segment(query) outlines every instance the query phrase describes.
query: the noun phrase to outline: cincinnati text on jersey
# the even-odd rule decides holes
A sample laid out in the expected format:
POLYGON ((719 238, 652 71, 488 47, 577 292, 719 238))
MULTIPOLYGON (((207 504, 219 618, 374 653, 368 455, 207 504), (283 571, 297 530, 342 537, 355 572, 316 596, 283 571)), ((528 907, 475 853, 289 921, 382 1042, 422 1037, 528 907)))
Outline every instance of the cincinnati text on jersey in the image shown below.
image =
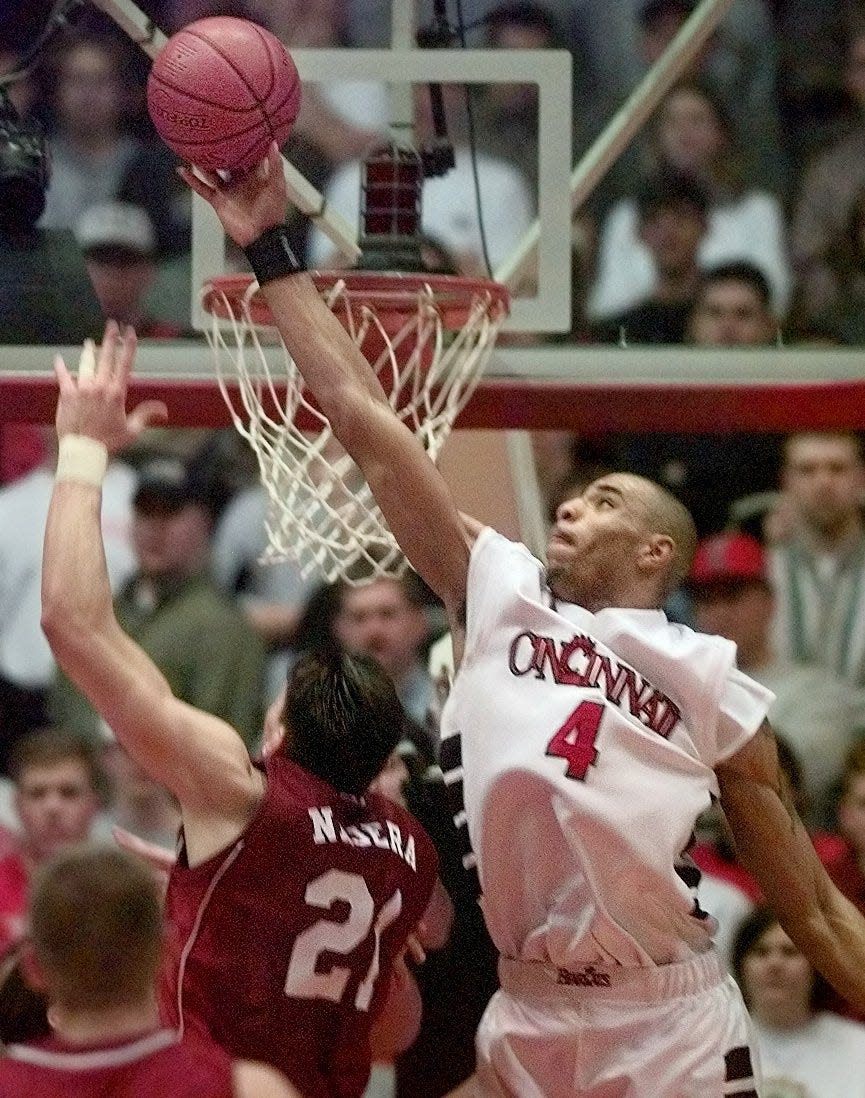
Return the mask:
POLYGON ((379 821, 366 821, 357 825, 341 826, 334 821, 332 807, 309 807, 308 811, 313 827, 313 840, 315 844, 342 842, 357 848, 371 847, 390 850, 401 858, 416 872, 416 851, 414 838, 410 833, 404 838, 398 825, 389 820, 379 821))
POLYGON ((538 679, 546 679, 548 671, 557 684, 595 688, 601 690, 607 699, 620 709, 628 712, 654 733, 667 738, 682 716, 675 703, 632 668, 618 660, 609 652, 602 653, 597 642, 587 635, 577 634, 567 641, 561 641, 529 631, 522 631, 515 636, 509 646, 509 669, 514 676, 523 676, 533 671, 538 679))

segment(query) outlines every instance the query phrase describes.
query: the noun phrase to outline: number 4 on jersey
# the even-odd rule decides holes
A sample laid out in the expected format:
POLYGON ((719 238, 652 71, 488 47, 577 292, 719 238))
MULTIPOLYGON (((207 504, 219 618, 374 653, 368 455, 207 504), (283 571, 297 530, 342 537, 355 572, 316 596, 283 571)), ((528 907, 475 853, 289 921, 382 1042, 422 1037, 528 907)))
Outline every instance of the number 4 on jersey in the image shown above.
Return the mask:
POLYGON ((546 755, 564 759, 568 764, 565 776, 572 779, 585 780, 589 766, 595 763, 598 753, 594 745, 604 711, 603 703, 588 700, 580 703, 557 731, 547 745, 546 755))

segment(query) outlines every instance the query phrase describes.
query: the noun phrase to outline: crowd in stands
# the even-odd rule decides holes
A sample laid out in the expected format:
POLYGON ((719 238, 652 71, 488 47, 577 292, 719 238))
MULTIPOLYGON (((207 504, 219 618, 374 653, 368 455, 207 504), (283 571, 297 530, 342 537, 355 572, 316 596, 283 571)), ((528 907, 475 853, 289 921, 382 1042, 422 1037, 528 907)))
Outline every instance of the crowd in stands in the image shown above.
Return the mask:
MULTIPOLYGON (((697 61, 576 219, 574 342, 763 347, 803 341, 855 346, 865 341, 865 7, 850 0, 738 0, 697 61)), ((407 714, 405 735, 377 784, 419 816, 436 843, 456 916, 451 942, 418 976, 427 1011, 419 1038, 393 1072, 397 1095, 444 1095, 471 1071, 473 1031, 495 983, 495 962, 438 768, 441 691, 426 667, 428 650, 444 631, 441 611, 418 578, 322 586, 292 565, 262 566, 267 498, 233 444, 217 434, 152 432, 141 446, 114 461, 104 484, 102 522, 118 619, 164 673, 178 697, 228 720, 256 752, 264 714, 299 652, 332 644, 374 656, 392 678, 407 714)), ((566 489, 610 468, 647 474, 673 490, 693 511, 701 539, 691 576, 668 604, 671 617, 736 642, 739 667, 777 694, 770 717, 781 738, 784 766, 819 855, 841 890, 865 913, 865 456, 855 434, 799 432, 782 439, 770 434, 622 434, 568 443, 566 489)), ((57 675, 39 624, 39 568, 55 456, 50 432, 0 424, 0 948, 13 945, 26 926, 28 881, 41 862, 71 843, 121 827, 168 849, 173 846, 177 807, 131 760, 68 681, 57 675)), ((102 309, 150 339, 187 335, 190 201, 145 115, 143 58, 92 11, 31 76, 12 87, 17 110, 47 123, 53 170, 42 227, 73 230, 102 309)), ((738 865, 721 817, 710 815, 691 852, 705 879, 704 906, 720 920, 718 939, 752 1011, 771 1095, 855 1095, 865 1084, 865 1023, 828 992, 768 912, 753 882, 738 865)), ((574 57, 574 143, 578 159, 696 6, 691 0, 550 0, 545 4, 462 0, 471 46, 571 49, 574 57)), ((475 91, 477 161, 492 266, 516 245, 535 214, 537 104, 530 86, 497 85, 475 91)), ((285 153, 342 213, 357 214, 359 157, 387 134, 387 100, 382 85, 311 86, 285 153)), ((235 14, 257 19, 294 46, 383 46, 391 33, 387 0, 141 0, 141 5, 168 33, 205 14, 235 14)), ((425 229, 453 271, 483 271, 464 100, 456 88, 445 91, 457 168, 427 188, 425 229)), ((15 34, 0 26, 0 73, 15 67, 32 31, 23 16, 15 34)), ((330 244, 295 219, 296 249, 312 263, 327 264, 330 244)), ((565 489, 545 478, 551 509, 565 489)), ((429 102, 418 90, 419 118, 429 102)))
MULTIPOLYGON (((776 326, 788 342, 818 331, 828 342, 859 344, 865 277, 862 236, 865 84, 865 14, 856 0, 819 4, 798 0, 737 0, 724 21, 575 219, 574 340, 691 343, 700 277, 722 264, 748 264, 766 280, 776 326)), ((41 227, 76 229, 103 266, 140 256, 133 282, 157 312, 142 318, 153 335, 170 334, 185 323, 188 303, 178 291, 188 273, 190 195, 175 175, 173 155, 157 140, 144 106, 146 58, 97 11, 88 11, 54 45, 34 72, 11 88, 18 112, 44 122, 49 134, 53 171, 41 227), (141 209, 127 212, 125 253, 118 242, 92 241, 87 208, 116 200, 141 209)), ((495 267, 519 242, 537 207, 537 96, 532 84, 475 85, 471 94, 479 188, 487 239, 486 256, 478 232, 466 97, 458 86, 445 86, 444 106, 457 167, 426 185, 424 228, 461 272, 495 267)), ((506 3, 472 0, 461 5, 469 47, 567 49, 573 54, 573 150, 577 162, 695 8, 696 0, 628 0, 613 7, 590 0, 506 3)), ((357 215, 359 162, 365 152, 387 138, 389 103, 386 85, 371 81, 307 84, 300 116, 284 152, 350 220, 357 215)), ((257 19, 293 46, 386 46, 392 33, 388 0, 285 4, 267 0, 144 0, 143 9, 168 33, 206 14, 233 14, 257 19)), ((25 10, 0 31, 0 71, 12 70, 31 40, 39 16, 25 10)), ((294 227, 297 252, 319 266, 334 260, 332 246, 297 217, 294 227)), ((432 133, 428 91, 418 84, 415 110, 421 139, 432 133)), ((433 19, 433 4, 419 4, 421 25, 433 19)))

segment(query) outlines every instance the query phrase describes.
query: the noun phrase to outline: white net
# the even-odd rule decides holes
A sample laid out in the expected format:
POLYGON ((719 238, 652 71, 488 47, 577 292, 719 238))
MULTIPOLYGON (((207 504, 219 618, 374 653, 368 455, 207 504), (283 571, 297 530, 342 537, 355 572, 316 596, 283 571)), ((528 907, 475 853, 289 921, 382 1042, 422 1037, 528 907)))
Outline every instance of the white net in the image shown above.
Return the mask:
MULTIPOLYGON (((244 294, 228 296, 217 280, 204 288, 214 320, 207 337, 214 353, 218 382, 235 426, 256 454, 261 481, 269 497, 265 561, 297 560, 304 575, 316 573, 330 582, 339 577, 361 583, 377 576, 399 575, 405 561, 358 467, 334 437, 327 420, 311 402, 298 369, 274 331, 253 319, 251 303, 258 286, 253 281, 244 294), (239 413, 231 391, 238 386, 243 413, 239 413)), ((401 308, 374 308, 339 277, 322 296, 375 369, 396 414, 415 433, 434 462, 484 369, 506 310, 501 297, 480 285, 471 289, 460 311, 460 330, 450 331, 452 317, 446 320, 439 292, 422 281, 406 306, 408 290, 400 290, 401 308)))

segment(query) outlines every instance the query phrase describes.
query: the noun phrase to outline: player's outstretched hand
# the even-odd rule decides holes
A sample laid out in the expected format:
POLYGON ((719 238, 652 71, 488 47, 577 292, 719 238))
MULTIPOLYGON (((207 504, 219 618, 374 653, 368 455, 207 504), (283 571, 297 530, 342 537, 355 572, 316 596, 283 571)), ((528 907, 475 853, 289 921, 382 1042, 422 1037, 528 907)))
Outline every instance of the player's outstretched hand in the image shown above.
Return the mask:
POLYGON ((136 347, 135 331, 128 326, 122 334, 115 321, 108 321, 98 352, 92 341, 85 341, 76 376, 71 373, 61 356, 55 356, 54 369, 60 390, 55 420, 58 438, 73 434, 84 435, 103 443, 112 454, 137 439, 146 427, 167 417, 167 409, 161 401, 145 401, 127 416, 125 405, 129 379, 131 375, 136 347))
POLYGON ((245 248, 266 230, 285 221, 288 199, 281 156, 277 144, 273 141, 265 159, 253 171, 235 176, 226 182, 214 174, 184 167, 178 169, 178 173, 193 190, 211 204, 226 232, 240 248, 245 248))

